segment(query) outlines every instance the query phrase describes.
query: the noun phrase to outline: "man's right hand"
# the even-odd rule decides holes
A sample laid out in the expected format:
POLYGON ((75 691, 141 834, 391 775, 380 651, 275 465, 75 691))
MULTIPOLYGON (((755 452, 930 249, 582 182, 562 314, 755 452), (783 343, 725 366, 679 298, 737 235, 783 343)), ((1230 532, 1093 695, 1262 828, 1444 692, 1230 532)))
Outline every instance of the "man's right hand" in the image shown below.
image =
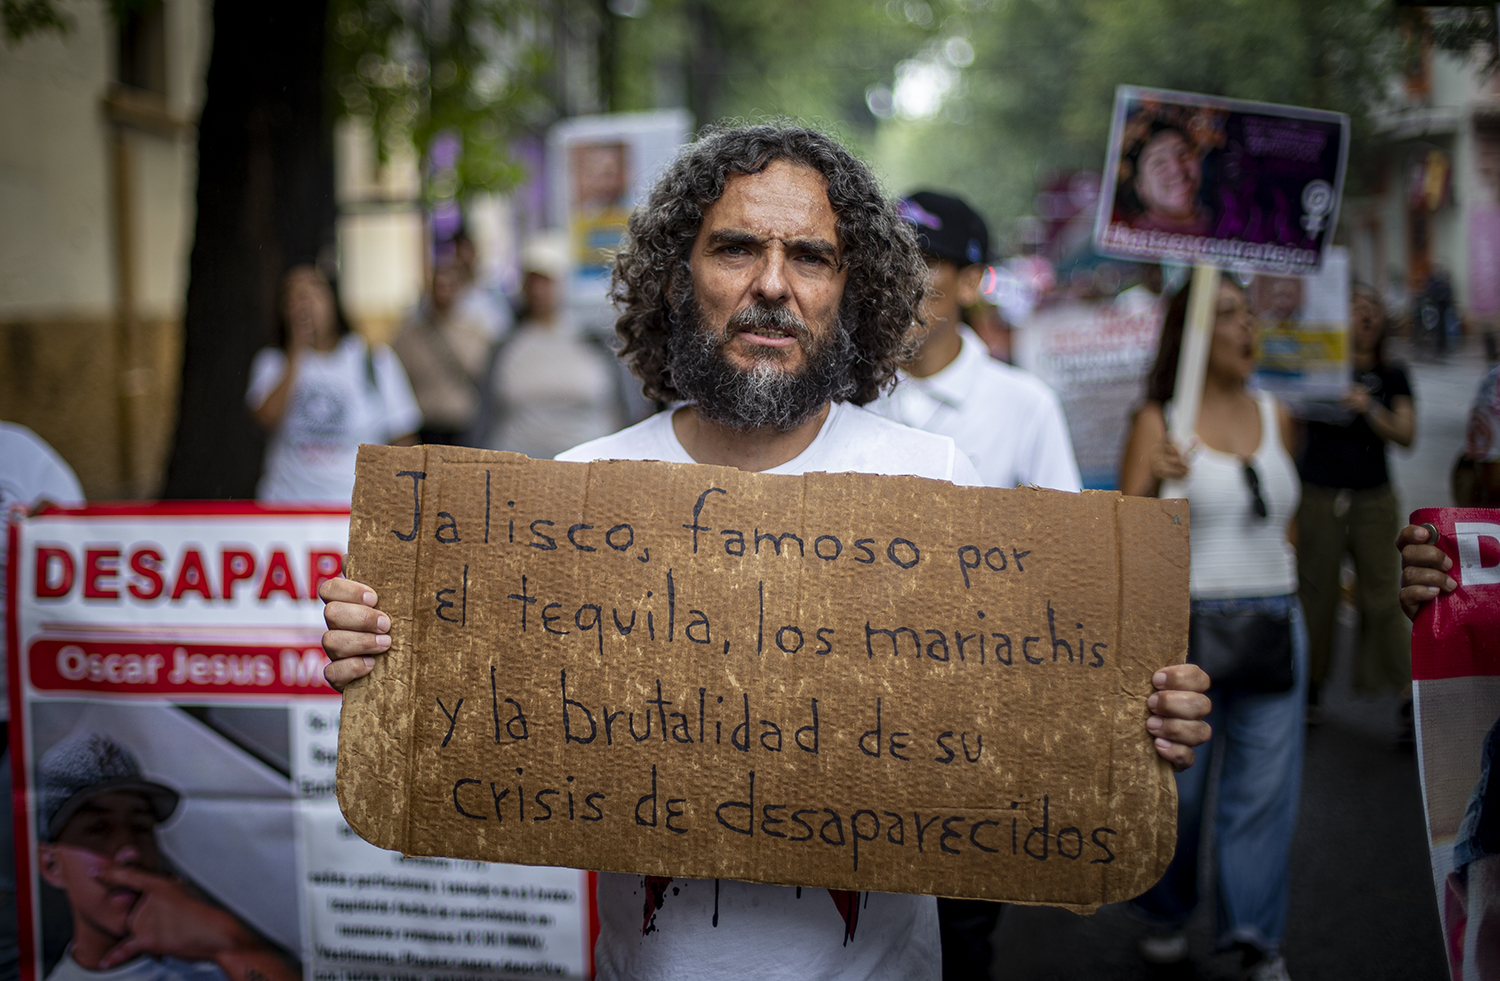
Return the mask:
POLYGON ((324 671, 326 681, 336 690, 342 692, 349 683, 368 674, 374 667, 374 656, 388 650, 391 644, 389 615, 374 609, 378 597, 370 587, 350 579, 337 578, 323 581, 318 592, 325 605, 325 622, 329 629, 323 636, 323 649, 331 661, 324 671))

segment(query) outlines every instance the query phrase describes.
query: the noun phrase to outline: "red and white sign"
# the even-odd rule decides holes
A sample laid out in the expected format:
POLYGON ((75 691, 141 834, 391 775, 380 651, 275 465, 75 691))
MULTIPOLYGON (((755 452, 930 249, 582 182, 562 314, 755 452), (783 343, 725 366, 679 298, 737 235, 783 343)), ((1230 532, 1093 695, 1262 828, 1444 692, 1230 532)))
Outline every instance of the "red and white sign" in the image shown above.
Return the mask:
POLYGON ((1500 510, 1468 508, 1423 508, 1410 514, 1412 523, 1430 523, 1438 532, 1437 545, 1453 563, 1449 571, 1458 588, 1424 605, 1412 627, 1412 663, 1418 751, 1434 881, 1453 981, 1484 975, 1475 965, 1495 962, 1500 953, 1500 939, 1492 929, 1496 893, 1479 886, 1488 879, 1474 871, 1477 863, 1500 866, 1500 838, 1493 834, 1500 809, 1500 636, 1500 510))
POLYGON ((323 678, 321 582, 339 574, 348 528, 348 512, 218 503, 48 509, 10 525, 6 616, 21 977, 27 981, 97 969, 149 902, 173 911, 173 923, 224 922, 226 912, 256 945, 253 974, 244 976, 244 952, 217 956, 174 949, 171 929, 154 931, 150 979, 264 976, 268 981, 432 978, 479 971, 491 977, 586 977, 592 974, 592 882, 587 872, 401 857, 366 844, 348 829, 333 798, 340 700, 323 678), (116 805, 139 812, 111 831, 116 805), (97 884, 121 876, 137 878, 106 893, 97 884))

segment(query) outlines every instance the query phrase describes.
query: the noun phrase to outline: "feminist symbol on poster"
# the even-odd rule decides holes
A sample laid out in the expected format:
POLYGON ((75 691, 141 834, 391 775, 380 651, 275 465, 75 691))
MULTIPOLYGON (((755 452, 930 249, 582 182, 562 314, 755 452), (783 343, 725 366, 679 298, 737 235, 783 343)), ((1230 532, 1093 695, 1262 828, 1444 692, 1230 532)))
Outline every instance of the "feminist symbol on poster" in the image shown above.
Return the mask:
POLYGON ((1306 274, 1317 270, 1337 220, 1347 153, 1349 122, 1342 113, 1222 99, 1193 94, 1122 86, 1117 89, 1102 202, 1095 228, 1095 245, 1102 254, 1126 258, 1252 268, 1264 272, 1306 274))

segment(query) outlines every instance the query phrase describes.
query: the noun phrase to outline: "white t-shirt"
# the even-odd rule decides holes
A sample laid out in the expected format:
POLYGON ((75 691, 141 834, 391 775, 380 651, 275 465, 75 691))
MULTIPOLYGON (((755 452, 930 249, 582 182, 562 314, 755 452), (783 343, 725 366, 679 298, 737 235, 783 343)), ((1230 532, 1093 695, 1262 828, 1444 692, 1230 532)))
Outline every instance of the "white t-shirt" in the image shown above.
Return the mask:
MULTIPOLYGON (((799 456, 764 473, 798 475, 809 472, 853 472, 884 475, 909 475, 948 480, 960 486, 984 486, 978 471, 950 437, 923 432, 877 416, 868 410, 844 403, 833 403, 817 436, 799 456)), ((587 442, 557 455, 557 460, 577 462, 616 459, 695 463, 677 438, 671 422, 673 411, 664 411, 617 433, 587 442)))
POLYGON ((1054 391, 1035 375, 993 359, 968 327, 959 327, 961 350, 953 362, 930 377, 918 378, 902 372, 896 388, 872 404, 870 410, 908 426, 952 437, 962 452, 969 457, 987 486, 1008 488, 1029 485, 1075 492, 1081 490, 1081 480, 1062 407, 1054 391))
MULTIPOLYGON (((391 351, 383 345, 371 350, 359 336, 348 333, 331 352, 305 352, 283 420, 270 437, 257 497, 263 501, 292 501, 349 504, 354 483, 357 449, 360 443, 385 443, 418 430, 422 418, 404 371, 391 351)), ((282 380, 288 363, 283 350, 266 348, 258 352, 252 364, 246 402, 252 410, 258 408, 282 380)))
MULTIPOLYGON (((12 506, 30 507, 44 499, 60 504, 82 504, 85 499, 80 484, 68 464, 47 444, 26 427, 0 421, 0 534, 6 534, 5 518, 12 506)), ((9 711, 5 632, 0 632, 0 722, 7 720, 9 711)), ((0 610, 6 609, 8 547, 0 541, 0 610)))
MULTIPOLYGON (((652 879, 637 875, 599 873, 597 894, 600 928, 595 957, 599 981, 697 978, 809 981, 816 979, 938 979, 942 969, 935 900, 931 897, 761 885, 730 880, 652 879)), ((814 441, 792 461, 764 472, 794 475, 818 471, 924 476, 972 486, 983 482, 950 437, 913 430, 848 404, 834 404, 814 441)), ((559 460, 582 462, 609 458, 694 463, 676 437, 668 410, 629 428, 557 455, 559 460)))

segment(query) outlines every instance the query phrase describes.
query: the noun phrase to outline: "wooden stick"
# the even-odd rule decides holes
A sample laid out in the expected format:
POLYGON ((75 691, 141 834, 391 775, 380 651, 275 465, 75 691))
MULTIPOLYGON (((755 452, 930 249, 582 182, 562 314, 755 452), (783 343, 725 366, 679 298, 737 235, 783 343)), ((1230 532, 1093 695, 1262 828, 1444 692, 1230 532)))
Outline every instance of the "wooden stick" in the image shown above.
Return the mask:
MULTIPOLYGON (((1191 284, 1187 314, 1179 357, 1169 423, 1169 436, 1180 451, 1185 451, 1194 436, 1205 378, 1207 359, 1216 318, 1218 293, 1221 273, 1217 267, 1201 264, 1195 267, 1191 284)), ((1181 481, 1163 481, 1159 496, 1163 498, 1186 497, 1185 488, 1181 481)))

